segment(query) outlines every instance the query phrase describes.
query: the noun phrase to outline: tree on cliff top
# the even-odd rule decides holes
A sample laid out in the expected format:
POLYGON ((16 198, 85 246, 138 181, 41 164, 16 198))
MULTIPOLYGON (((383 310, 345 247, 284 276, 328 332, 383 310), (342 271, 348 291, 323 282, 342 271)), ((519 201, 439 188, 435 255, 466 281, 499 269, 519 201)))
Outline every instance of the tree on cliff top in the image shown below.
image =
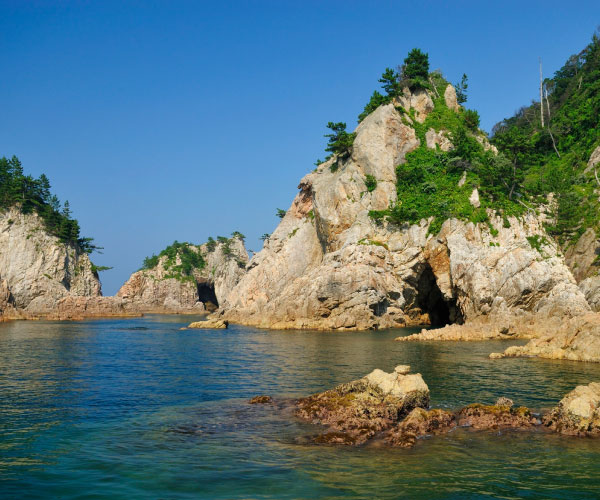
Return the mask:
POLYGON ((62 211, 60 202, 56 196, 51 194, 51 187, 47 176, 43 174, 37 179, 25 174, 21 163, 14 155, 11 159, 4 157, 0 158, 0 209, 6 209, 16 206, 25 214, 36 212, 43 221, 46 229, 49 233, 59 238, 63 243, 78 245, 83 252, 90 253, 100 248, 92 243, 93 239, 80 237, 80 229, 77 220, 72 217, 68 202, 66 202, 62 211))
POLYGON ((409 53, 407 57, 405 58, 401 74, 402 80, 407 82, 410 87, 427 87, 427 83, 429 74, 429 63, 428 54, 415 47, 409 53))

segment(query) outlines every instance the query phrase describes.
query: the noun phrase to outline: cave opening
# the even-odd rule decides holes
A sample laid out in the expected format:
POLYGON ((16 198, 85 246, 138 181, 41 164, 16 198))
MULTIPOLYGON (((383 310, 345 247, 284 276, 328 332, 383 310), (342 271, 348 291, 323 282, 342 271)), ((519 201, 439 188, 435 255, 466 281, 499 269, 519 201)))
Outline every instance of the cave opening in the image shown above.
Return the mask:
POLYGON ((198 296, 198 300, 204 304, 207 311, 215 311, 218 307, 218 302, 214 288, 214 283, 210 282, 198 282, 197 285, 198 296))
POLYGON ((440 327, 455 323, 462 324, 462 314, 458 307, 455 299, 446 300, 438 286, 431 266, 427 263, 419 278, 417 286, 417 304, 420 309, 429 316, 431 326, 440 327))

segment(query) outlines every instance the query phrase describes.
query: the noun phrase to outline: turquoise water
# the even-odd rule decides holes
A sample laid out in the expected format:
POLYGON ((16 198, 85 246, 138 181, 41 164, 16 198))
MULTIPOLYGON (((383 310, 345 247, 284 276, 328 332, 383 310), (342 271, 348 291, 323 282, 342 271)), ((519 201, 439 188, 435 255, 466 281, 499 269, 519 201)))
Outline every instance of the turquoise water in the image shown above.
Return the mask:
POLYGON ((316 447, 308 444, 305 438, 317 429, 293 419, 288 413, 272 406, 248 405, 245 400, 260 393, 282 398, 306 395, 362 376, 377 367, 388 371, 398 364, 410 364, 429 383, 433 406, 455 408, 471 402, 492 402, 502 394, 538 410, 551 406, 576 385, 600 380, 600 364, 524 359, 488 360, 487 353, 504 349, 509 344, 497 341, 472 343, 399 343, 391 339, 412 330, 350 333, 270 331, 234 326, 226 331, 178 330, 194 318, 152 316, 136 319, 75 322, 18 322, 0 325, 0 498, 87 498, 92 499, 183 498, 238 499, 263 498, 593 498, 600 497, 600 440, 565 438, 538 432, 476 433, 460 429, 446 436, 422 440, 412 449, 316 447))

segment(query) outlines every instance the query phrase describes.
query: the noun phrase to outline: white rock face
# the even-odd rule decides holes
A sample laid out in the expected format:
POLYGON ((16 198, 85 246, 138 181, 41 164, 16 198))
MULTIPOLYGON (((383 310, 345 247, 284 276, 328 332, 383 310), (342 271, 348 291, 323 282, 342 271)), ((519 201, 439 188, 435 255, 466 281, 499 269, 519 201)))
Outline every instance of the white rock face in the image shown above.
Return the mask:
POLYGON ((457 100, 456 90, 452 85, 448 85, 445 90, 444 95, 445 101, 448 108, 453 110, 457 112, 460 110, 460 106, 457 100))
POLYGON ((364 377, 368 384, 379 389, 383 395, 401 398, 412 392, 422 392, 429 393, 428 387, 420 374, 401 373, 395 370, 393 373, 387 373, 380 369, 374 369, 371 373, 364 377))
MULTIPOLYGON (((138 312, 187 313, 200 313, 206 310, 205 304, 209 302, 215 307, 224 300, 245 272, 248 256, 243 241, 238 238, 231 238, 228 243, 228 252, 224 243, 218 242, 211 252, 206 244, 192 247, 194 251, 200 252, 206 264, 203 269, 194 269, 192 278, 181 280, 170 276, 173 272, 165 268, 166 256, 161 257, 157 266, 153 269, 136 271, 117 293, 117 297, 124 299, 126 309, 138 312)), ((178 256, 175 264, 181 264, 178 256)))
POLYGON ((437 132, 431 127, 425 134, 427 147, 431 149, 435 149, 439 147, 441 151, 449 151, 453 148, 453 144, 449 139, 446 132, 442 130, 437 132))
MULTIPOLYGON (((427 323, 460 322, 492 314, 519 313, 576 314, 590 310, 586 300, 553 244, 543 244, 541 254, 529 244, 527 237, 537 235, 543 242, 546 236, 540 219, 532 215, 510 220, 511 228, 504 228, 500 218, 491 218, 498 235, 494 237, 486 224, 479 225, 453 220, 446 221, 437 237, 428 235, 428 220, 417 225, 398 227, 374 222, 368 215, 370 210, 383 210, 396 201, 395 166, 420 144, 412 128, 405 123, 393 103, 377 109, 359 125, 351 157, 332 170, 333 158, 301 180, 298 193, 286 215, 260 252, 251 260, 246 274, 223 303, 223 317, 233 322, 273 328, 350 329, 372 329, 427 323), (377 179, 377 187, 369 193, 363 180, 368 173, 377 179)), ((429 108, 425 96, 404 95, 400 100, 408 113, 414 102, 423 121, 429 108)))
POLYGON ((0 308, 8 315, 17 315, 17 310, 27 315, 45 314, 54 310, 59 300, 66 297, 96 297, 101 295, 101 287, 97 276, 93 271, 88 255, 77 248, 63 244, 55 237, 48 234, 44 227, 42 219, 35 214, 22 215, 18 209, 13 208, 0 214, 0 308))
POLYGON ((600 146, 599 146, 594 149, 594 150, 591 155, 584 173, 587 173, 593 170, 600 162, 600 146))

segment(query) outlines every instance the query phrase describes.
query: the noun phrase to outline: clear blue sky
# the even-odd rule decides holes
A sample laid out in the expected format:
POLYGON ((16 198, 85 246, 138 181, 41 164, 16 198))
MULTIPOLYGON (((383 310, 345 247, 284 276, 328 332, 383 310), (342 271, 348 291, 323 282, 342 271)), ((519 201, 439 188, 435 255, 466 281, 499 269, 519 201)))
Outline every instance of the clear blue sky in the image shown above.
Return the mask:
POLYGON ((469 107, 479 110, 485 130, 537 96, 538 59, 541 55, 548 76, 588 43, 600 19, 600 1, 470 1, 255 1, 223 2, 180 1, 0 1, 0 111, 0 155, 19 155, 28 174, 46 173, 61 200, 68 199, 84 233, 106 248, 103 254, 92 257, 96 264, 115 266, 102 275, 105 294, 113 294, 146 257, 175 240, 198 242, 237 230, 247 235, 247 247, 257 251, 263 246, 257 237, 276 226, 275 208, 289 208, 299 180, 323 154, 325 125, 329 121, 346 121, 351 129, 386 66, 397 66, 413 46, 429 52, 431 69, 440 68, 450 81, 457 81, 464 71, 469 77, 469 107))

